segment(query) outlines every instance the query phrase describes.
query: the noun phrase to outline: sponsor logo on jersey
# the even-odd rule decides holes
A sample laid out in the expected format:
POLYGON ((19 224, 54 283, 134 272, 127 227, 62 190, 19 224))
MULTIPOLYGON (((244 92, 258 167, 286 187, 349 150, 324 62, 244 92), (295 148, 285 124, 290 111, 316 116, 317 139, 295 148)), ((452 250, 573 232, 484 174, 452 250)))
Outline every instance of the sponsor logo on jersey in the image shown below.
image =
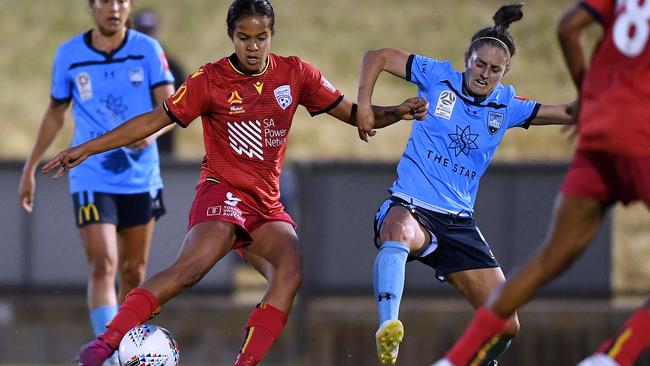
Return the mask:
POLYGON ((336 91, 336 90, 332 84, 323 76, 321 76, 321 80, 320 81, 322 86, 332 93, 335 93, 336 91))
POLYGON ((451 118, 454 106, 457 100, 456 96, 453 92, 449 90, 444 90, 440 95, 436 107, 434 115, 440 117, 444 118, 448 120, 451 118))
POLYGON ((223 202, 230 206, 237 206, 237 204, 242 200, 238 198, 231 192, 227 192, 226 197, 227 199, 223 202))
POLYGON ((227 123, 229 143, 230 147, 239 155, 245 155, 251 158, 255 157, 263 161, 262 138, 262 133, 261 124, 258 120, 254 121, 229 122, 227 123))
POLYGON ((80 72, 76 77, 76 84, 81 100, 88 100, 93 97, 92 84, 91 79, 89 74, 85 72, 80 72))
POLYGON ((220 206, 214 206, 207 208, 206 216, 217 216, 221 215, 222 211, 222 207, 220 206))
POLYGON ((476 141, 479 135, 472 133, 469 125, 464 128, 459 127, 461 126, 456 126, 456 133, 452 134, 448 134, 451 141, 448 147, 449 149, 453 149, 456 157, 460 155, 461 153, 469 157, 469 153, 473 150, 478 149, 478 144, 477 146, 476 141))
POLYGON ((289 85, 284 85, 279 87, 274 90, 274 94, 277 102, 280 107, 284 110, 291 105, 292 102, 291 89, 289 85))
POLYGON ((254 86, 259 95, 261 95, 263 88, 264 83, 257 81, 259 82, 254 83, 254 86))
POLYGON ((490 111, 487 116, 487 125, 489 133, 492 135, 496 134, 500 129, 502 125, 504 117, 502 113, 490 111))
POLYGON ((230 110, 229 114, 232 114, 230 115, 245 113, 245 110, 243 106, 243 98, 239 95, 238 91, 233 91, 230 95, 228 99, 228 103, 230 104, 230 110))
POLYGON ((129 79, 132 85, 136 87, 138 87, 144 80, 144 69, 141 67, 133 67, 135 68, 130 68, 128 71, 129 75, 129 79))

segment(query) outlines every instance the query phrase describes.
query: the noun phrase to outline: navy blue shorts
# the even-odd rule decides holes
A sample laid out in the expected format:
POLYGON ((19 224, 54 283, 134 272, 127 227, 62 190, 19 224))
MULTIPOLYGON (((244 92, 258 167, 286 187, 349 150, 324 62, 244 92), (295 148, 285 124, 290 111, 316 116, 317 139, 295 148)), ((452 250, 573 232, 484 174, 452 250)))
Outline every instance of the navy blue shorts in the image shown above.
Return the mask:
POLYGON ((72 194, 76 226, 80 228, 88 224, 105 223, 116 225, 118 231, 123 229, 147 224, 153 218, 158 219, 166 212, 163 201, 162 188, 155 191, 135 194, 115 194, 85 191, 72 194))
POLYGON ((433 241, 423 250, 419 256, 409 256, 409 261, 417 260, 433 268, 437 279, 443 282, 446 281, 447 274, 467 270, 486 268, 494 268, 500 266, 478 228, 473 217, 442 213, 429 210, 413 205, 400 198, 392 196, 382 203, 377 212, 374 225, 375 235, 375 246, 380 247, 382 243, 379 236, 380 228, 387 213, 393 206, 401 206, 407 208, 420 224, 430 232, 433 241))

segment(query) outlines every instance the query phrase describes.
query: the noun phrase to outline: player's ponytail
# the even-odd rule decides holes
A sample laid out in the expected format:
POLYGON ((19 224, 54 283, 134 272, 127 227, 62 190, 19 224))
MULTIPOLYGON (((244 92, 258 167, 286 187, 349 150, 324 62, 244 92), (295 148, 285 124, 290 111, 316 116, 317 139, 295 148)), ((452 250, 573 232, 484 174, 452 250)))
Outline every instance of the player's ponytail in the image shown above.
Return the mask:
POLYGON ((494 28, 497 30, 507 30, 511 23, 521 20, 523 17, 523 11, 521 10, 524 5, 523 3, 518 3, 510 5, 505 5, 499 8, 496 12, 493 17, 494 23, 494 28))
POLYGON ((514 4, 501 6, 495 13, 493 17, 494 22, 494 26, 481 29, 472 36, 466 56, 467 59, 473 52, 485 44, 490 44, 505 50, 508 56, 508 62, 516 54, 516 46, 514 40, 508 30, 511 23, 521 20, 523 17, 522 7, 525 5, 522 3, 516 3, 514 4))

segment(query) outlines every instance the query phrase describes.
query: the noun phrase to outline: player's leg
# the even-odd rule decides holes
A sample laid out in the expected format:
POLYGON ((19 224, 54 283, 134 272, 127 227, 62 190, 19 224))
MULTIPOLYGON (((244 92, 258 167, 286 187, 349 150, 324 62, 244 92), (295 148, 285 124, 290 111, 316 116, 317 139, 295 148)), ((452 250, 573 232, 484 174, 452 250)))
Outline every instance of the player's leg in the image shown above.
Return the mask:
MULTIPOLYGON (((631 315, 621 329, 620 329, 611 337, 606 340, 597 350, 595 354, 582 361, 578 366, 623 366, 633 365, 640 354, 650 347, 650 314, 650 297, 648 297, 643 305, 631 315)), ((644 201, 649 202, 650 198, 646 192, 644 201)), ((646 206, 650 211, 650 206, 646 202, 646 206)), ((648 189, 644 187, 644 191, 648 189)))
POLYGON ((410 253, 417 253, 431 241, 430 235, 413 216, 407 207, 399 205, 391 205, 388 199, 378 213, 378 219, 380 244, 373 268, 373 285, 375 300, 379 318, 379 326, 375 335, 378 357, 381 364, 395 364, 399 349, 399 345, 404 335, 404 329, 402 324, 398 319, 400 305, 404 286, 406 262, 410 253), (384 209, 387 213, 381 214, 384 209))
POLYGON ((95 340, 84 347, 79 356, 80 363, 84 366, 99 366, 117 347, 124 334, 133 327, 146 321, 156 314, 164 303, 178 294, 196 283, 226 254, 231 250, 236 238, 235 225, 224 221, 206 221, 194 225, 187 233, 180 252, 177 258, 171 266, 148 279, 130 293, 122 304, 106 331, 95 340))
POLYGON ((116 195, 117 214, 119 219, 118 233, 118 245, 120 282, 118 296, 119 302, 123 301, 128 293, 145 279, 152 237, 155 223, 166 212, 162 196, 162 188, 152 193, 130 194, 116 195))
POLYGON ((119 260, 118 265, 120 276, 118 299, 120 302, 124 301, 126 295, 144 281, 146 273, 148 260, 155 222, 152 218, 147 224, 125 228, 118 231, 118 252, 119 260))
MULTIPOLYGON (((473 270, 461 271, 447 274, 446 278, 468 301, 474 309, 478 309, 485 304, 492 291, 505 282, 505 277, 500 267, 493 268, 485 268, 473 270)), ((516 336, 519 330, 519 322, 516 313, 511 317, 507 327, 486 354, 485 359, 478 365, 491 365, 510 345, 512 338, 516 336)))
POLYGON ((87 301, 91 322, 95 337, 102 333, 117 311, 117 302, 115 285, 118 257, 117 253, 116 232, 115 224, 97 223, 83 226, 79 229, 87 260, 89 270, 87 288, 87 301))
POLYGON ((456 366, 464 366, 474 359, 482 357, 479 352, 486 342, 505 330, 509 319, 519 307, 531 299, 538 288, 557 276, 573 262, 585 249, 596 234, 602 222, 607 206, 595 199, 577 197, 559 194, 554 211, 551 227, 543 246, 516 274, 492 293, 486 305, 477 312, 472 322, 461 337, 447 354, 446 359, 456 366))
POLYGON ((236 361, 234 365, 241 366, 255 365, 262 360, 283 329, 296 294, 302 281, 302 264, 298 238, 293 227, 290 223, 282 221, 271 221, 260 226, 251 232, 252 244, 244 248, 244 256, 249 263, 269 281, 268 289, 260 302, 248 318, 244 340, 236 361))
POLYGON ((618 330, 615 334, 604 342, 598 349, 595 354, 582 361, 578 366, 632 366, 640 355, 650 347, 650 306, 650 296, 643 305, 630 316, 622 328, 618 330))

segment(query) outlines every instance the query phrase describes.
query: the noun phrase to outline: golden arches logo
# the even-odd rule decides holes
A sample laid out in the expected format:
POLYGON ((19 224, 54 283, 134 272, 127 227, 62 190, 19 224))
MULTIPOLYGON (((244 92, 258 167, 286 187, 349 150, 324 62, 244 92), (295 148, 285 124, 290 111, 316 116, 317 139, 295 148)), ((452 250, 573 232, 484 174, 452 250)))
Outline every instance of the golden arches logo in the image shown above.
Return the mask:
POLYGON ((79 224, 90 221, 91 215, 91 213, 94 219, 93 221, 99 221, 99 213, 97 208, 94 203, 93 205, 92 203, 80 207, 79 209, 78 216, 78 220, 79 224))
POLYGON ((187 86, 184 84, 183 83, 172 97, 172 104, 175 105, 184 97, 187 91, 187 86))

